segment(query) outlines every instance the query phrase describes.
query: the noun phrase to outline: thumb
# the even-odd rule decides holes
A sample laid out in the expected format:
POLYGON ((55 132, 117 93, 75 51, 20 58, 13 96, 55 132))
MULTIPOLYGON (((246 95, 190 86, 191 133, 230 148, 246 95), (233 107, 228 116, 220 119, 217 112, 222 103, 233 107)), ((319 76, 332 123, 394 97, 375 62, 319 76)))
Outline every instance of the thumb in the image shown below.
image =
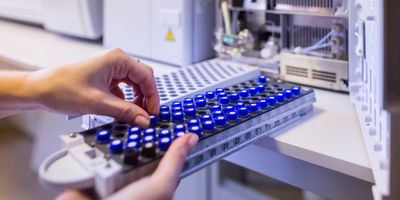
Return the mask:
POLYGON ((181 172, 186 159, 186 158, 197 143, 199 139, 196 134, 188 133, 174 141, 171 145, 156 169, 151 178, 163 187, 160 187, 164 190, 163 194, 173 194, 176 188, 179 181, 179 176, 181 172))
POLYGON ((104 115, 116 118, 118 120, 128 123, 137 125, 143 127, 148 127, 150 122, 149 119, 149 114, 144 110, 140 107, 132 103, 128 102, 125 101, 117 97, 111 95, 103 99, 99 106, 95 107, 96 113, 97 114, 104 115))

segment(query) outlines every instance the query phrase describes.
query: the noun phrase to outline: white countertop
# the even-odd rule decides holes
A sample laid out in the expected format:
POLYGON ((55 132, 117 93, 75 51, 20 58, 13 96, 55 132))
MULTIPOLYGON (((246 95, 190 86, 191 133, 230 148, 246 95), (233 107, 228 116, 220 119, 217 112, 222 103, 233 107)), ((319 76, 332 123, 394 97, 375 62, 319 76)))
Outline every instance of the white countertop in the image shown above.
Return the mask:
MULTIPOLYGON (((258 141, 255 145, 298 159, 305 161, 324 168, 329 169, 367 181, 373 182, 373 177, 363 140, 361 131, 359 127, 354 109, 350 102, 348 95, 316 89, 316 96, 317 100, 313 114, 301 122, 297 123, 268 138, 258 141)), ((61 64, 70 63, 90 56, 104 49, 99 42, 91 42, 84 40, 76 39, 47 32, 39 27, 28 26, 0 20, 0 59, 21 68, 33 69, 57 66, 61 64)), ((145 61, 153 67, 156 74, 177 69, 174 67, 149 61, 145 61)))

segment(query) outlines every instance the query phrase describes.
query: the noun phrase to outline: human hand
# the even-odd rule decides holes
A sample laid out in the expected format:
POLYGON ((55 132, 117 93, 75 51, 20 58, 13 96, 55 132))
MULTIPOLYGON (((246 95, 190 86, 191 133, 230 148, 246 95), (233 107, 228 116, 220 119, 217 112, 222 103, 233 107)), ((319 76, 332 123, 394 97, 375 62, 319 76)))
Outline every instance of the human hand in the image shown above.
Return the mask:
MULTIPOLYGON (((128 185, 109 197, 108 200, 123 200, 144 199, 148 200, 157 199, 171 199, 177 187, 179 180, 179 175, 183 167, 186 157, 197 143, 198 141, 198 136, 194 134, 186 134, 173 142, 166 153, 155 171, 152 175, 141 179, 128 185)), ((67 191, 59 196, 57 200, 88 200, 91 198, 78 191, 67 191)))
POLYGON ((28 82, 33 88, 35 101, 39 103, 42 109, 59 112, 67 114, 95 114, 111 116, 121 121, 138 125, 146 128, 149 124, 149 114, 158 114, 159 110, 159 97, 154 79, 152 68, 143 63, 133 59, 119 49, 111 49, 86 60, 77 63, 50 69, 41 70, 30 73, 26 76, 28 82), (118 86, 121 81, 133 86, 135 92, 134 96, 134 104, 124 101, 122 92, 118 86))

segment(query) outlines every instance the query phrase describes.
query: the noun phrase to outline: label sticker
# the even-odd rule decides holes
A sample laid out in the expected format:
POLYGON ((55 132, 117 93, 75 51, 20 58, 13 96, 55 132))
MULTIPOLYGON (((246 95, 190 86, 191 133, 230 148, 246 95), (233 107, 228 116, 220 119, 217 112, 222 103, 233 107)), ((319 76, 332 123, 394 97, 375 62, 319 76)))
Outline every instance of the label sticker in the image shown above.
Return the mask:
POLYGON ((165 38, 168 42, 169 41, 174 42, 175 40, 174 36, 171 29, 169 29, 165 38))

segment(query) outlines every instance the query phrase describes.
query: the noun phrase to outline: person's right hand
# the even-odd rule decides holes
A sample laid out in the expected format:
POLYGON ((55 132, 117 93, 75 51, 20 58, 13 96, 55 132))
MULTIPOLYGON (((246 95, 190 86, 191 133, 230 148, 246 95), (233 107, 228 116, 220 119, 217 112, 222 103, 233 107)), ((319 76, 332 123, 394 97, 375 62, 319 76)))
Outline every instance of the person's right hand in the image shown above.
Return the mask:
MULTIPOLYGON (((182 136, 173 142, 159 164, 156 170, 151 176, 145 177, 137 181, 130 184, 108 198, 108 200, 143 200, 141 199, 150 200, 158 200, 171 199, 178 185, 180 173, 183 167, 186 157, 197 143, 198 141, 198 136, 190 133, 182 136)), ((59 196, 56 200, 89 200, 89 197, 78 191, 67 191, 59 196)))

